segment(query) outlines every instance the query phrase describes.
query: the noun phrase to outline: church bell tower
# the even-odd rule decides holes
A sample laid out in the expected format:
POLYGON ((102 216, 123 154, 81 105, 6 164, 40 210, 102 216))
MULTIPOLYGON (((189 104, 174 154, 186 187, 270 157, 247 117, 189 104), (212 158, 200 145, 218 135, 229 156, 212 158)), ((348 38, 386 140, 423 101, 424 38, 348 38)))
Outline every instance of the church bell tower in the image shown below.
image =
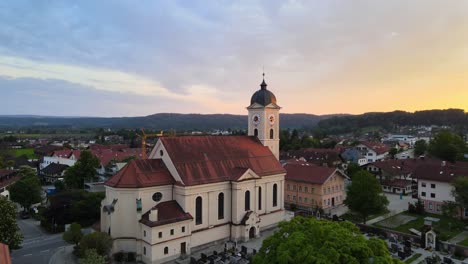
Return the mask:
POLYGON ((260 86, 261 88, 252 95, 250 104, 247 108, 248 112, 248 136, 256 136, 261 141, 263 145, 269 147, 270 149, 277 159, 279 159, 279 110, 281 109, 277 104, 275 95, 267 89, 267 85, 264 78, 265 74, 263 72, 263 81, 260 86))

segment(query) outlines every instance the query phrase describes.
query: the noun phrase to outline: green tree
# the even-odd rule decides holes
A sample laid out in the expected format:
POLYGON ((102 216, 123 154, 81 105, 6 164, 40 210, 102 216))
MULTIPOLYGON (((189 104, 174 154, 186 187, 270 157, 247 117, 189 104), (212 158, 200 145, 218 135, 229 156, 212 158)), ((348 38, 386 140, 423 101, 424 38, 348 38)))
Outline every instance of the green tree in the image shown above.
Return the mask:
POLYGON ((84 255, 85 252, 90 249, 95 249, 98 254, 102 256, 107 256, 112 246, 112 239, 107 233, 101 232, 95 232, 84 236, 81 240, 79 245, 81 254, 84 255))
POLYGON ((23 208, 24 211, 27 211, 33 204, 42 202, 42 190, 39 179, 36 175, 26 175, 16 182, 8 187, 10 194, 10 199, 15 202, 20 204, 23 208))
POLYGON ((349 163, 346 171, 348 176, 352 179, 354 176, 356 174, 361 171, 365 171, 359 166, 359 164, 352 162, 353 163, 349 163))
POLYGON ((456 203, 459 205, 461 211, 460 214, 460 218, 463 219, 463 212, 464 208, 468 208, 468 179, 467 175, 462 177, 456 177, 452 183, 453 188, 452 190, 452 194, 455 198, 456 203))
POLYGON ((349 222, 335 222, 311 218, 295 217, 291 221, 279 223, 279 230, 269 237, 264 240, 261 248, 253 260, 253 264, 297 263, 312 264, 316 263, 325 264, 337 264, 341 263, 345 264, 374 263, 401 263, 400 261, 392 258, 384 241, 376 238, 367 239, 362 235, 357 227, 349 222))
POLYGON ((64 240, 67 242, 72 243, 76 245, 79 243, 83 236, 82 230, 81 229, 81 225, 80 225, 77 223, 72 223, 69 228, 69 229, 64 232, 62 236, 63 240, 64 240))
POLYGON ((21 166, 19 169, 18 174, 24 177, 33 177, 37 176, 37 174, 35 170, 28 166, 21 166))
POLYGON ((425 140, 419 140, 415 142, 414 148, 414 152, 416 156, 419 156, 424 155, 427 149, 427 144, 425 140))
POLYGON ((389 155, 390 155, 392 159, 396 157, 395 156, 398 152, 398 150, 397 149, 393 147, 393 149, 392 147, 389 151, 389 155))
POLYGON ((351 185, 347 188, 347 196, 344 202, 345 206, 346 204, 350 210, 360 215, 364 223, 365 224, 369 215, 373 214, 377 214, 385 211, 387 206, 389 202, 383 194, 381 185, 380 185, 375 176, 366 171, 360 171, 354 175, 352 181, 351 185))
POLYGON ((99 159, 92 154, 91 152, 86 150, 87 151, 82 151, 79 160, 75 164, 75 165, 67 169, 65 173, 65 182, 68 188, 72 188, 83 189, 85 180, 90 180, 95 178, 97 173, 96 170, 100 165, 99 159))
POLYGON ((457 160, 463 160, 463 155, 466 150, 466 144, 464 140, 458 135, 454 134, 449 131, 443 130, 436 135, 430 142, 428 150, 431 155, 436 157, 453 163, 457 160))
POLYGON ((85 251, 84 256, 79 262, 81 264, 107 264, 106 259, 105 257, 98 254, 95 249, 90 249, 85 251))
POLYGON ((16 221, 16 206, 11 202, 4 197, 0 195, 0 242, 8 245, 10 249, 18 249, 23 239, 22 235, 16 221))

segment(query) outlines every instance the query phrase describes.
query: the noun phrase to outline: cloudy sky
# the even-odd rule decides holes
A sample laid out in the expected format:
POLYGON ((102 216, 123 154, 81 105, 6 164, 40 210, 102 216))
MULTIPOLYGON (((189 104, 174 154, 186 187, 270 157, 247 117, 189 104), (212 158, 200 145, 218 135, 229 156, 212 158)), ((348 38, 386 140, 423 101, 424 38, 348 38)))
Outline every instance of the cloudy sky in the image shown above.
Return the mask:
POLYGON ((245 114, 252 93, 259 88, 263 66, 266 73, 268 88, 275 93, 283 112, 320 114, 402 110, 410 111, 439 108, 462 108, 468 110, 468 0, 439 1, 424 0, 314 1, 235 1, 209 0, 199 1, 111 0, 69 1, 3 0, 0 6, 0 114, 27 114, 81 116, 129 116, 146 115, 160 112, 245 114))

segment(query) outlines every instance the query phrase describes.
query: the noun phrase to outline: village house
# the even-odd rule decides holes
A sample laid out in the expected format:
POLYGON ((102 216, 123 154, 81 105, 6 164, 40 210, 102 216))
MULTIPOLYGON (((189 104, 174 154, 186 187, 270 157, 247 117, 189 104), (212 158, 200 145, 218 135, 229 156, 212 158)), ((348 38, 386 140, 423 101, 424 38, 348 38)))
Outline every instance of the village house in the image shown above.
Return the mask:
POLYGON ((342 205, 345 198, 345 181, 349 179, 347 175, 339 169, 316 165, 300 160, 290 160, 285 163, 284 167, 286 170, 286 178, 285 203, 287 206, 312 211, 318 208, 324 209, 330 209, 342 205))
POLYGON ((7 187, 17 181, 20 177, 17 173, 16 171, 7 169, 0 169, 0 194, 8 199, 9 199, 10 194, 8 190, 7 191, 7 187))
MULTIPOLYGON (((453 185, 451 184, 456 177, 468 176, 468 162, 459 162, 452 164, 443 161, 437 164, 427 164, 423 166, 418 166, 414 172, 414 176, 418 181, 418 198, 422 200, 426 212, 438 214, 442 214, 442 205, 446 202, 455 202, 455 198, 452 194, 453 185)), ((468 208, 464 208, 460 213, 464 218, 468 218, 468 208)))

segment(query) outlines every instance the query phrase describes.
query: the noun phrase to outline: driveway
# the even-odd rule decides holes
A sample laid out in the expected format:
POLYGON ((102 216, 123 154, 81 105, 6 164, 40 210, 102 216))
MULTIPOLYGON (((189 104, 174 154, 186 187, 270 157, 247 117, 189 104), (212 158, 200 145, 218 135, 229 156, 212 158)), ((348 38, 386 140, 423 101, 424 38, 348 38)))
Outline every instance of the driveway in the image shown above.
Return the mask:
POLYGON ((400 213, 407 210, 408 208, 408 203, 414 203, 418 200, 413 198, 412 199, 411 195, 403 196, 400 199, 400 195, 396 194, 385 193, 385 195, 389 201, 388 209, 390 212, 386 215, 375 218, 368 221, 367 222, 368 225, 381 221, 392 216, 400 213))
POLYGON ((24 237, 21 249, 13 250, 11 254, 12 262, 14 264, 27 264, 31 263, 48 264, 53 254, 58 250, 69 244, 62 240, 62 234, 53 234, 53 235, 45 233, 41 228, 38 221, 31 219, 18 219, 17 222, 24 237))

